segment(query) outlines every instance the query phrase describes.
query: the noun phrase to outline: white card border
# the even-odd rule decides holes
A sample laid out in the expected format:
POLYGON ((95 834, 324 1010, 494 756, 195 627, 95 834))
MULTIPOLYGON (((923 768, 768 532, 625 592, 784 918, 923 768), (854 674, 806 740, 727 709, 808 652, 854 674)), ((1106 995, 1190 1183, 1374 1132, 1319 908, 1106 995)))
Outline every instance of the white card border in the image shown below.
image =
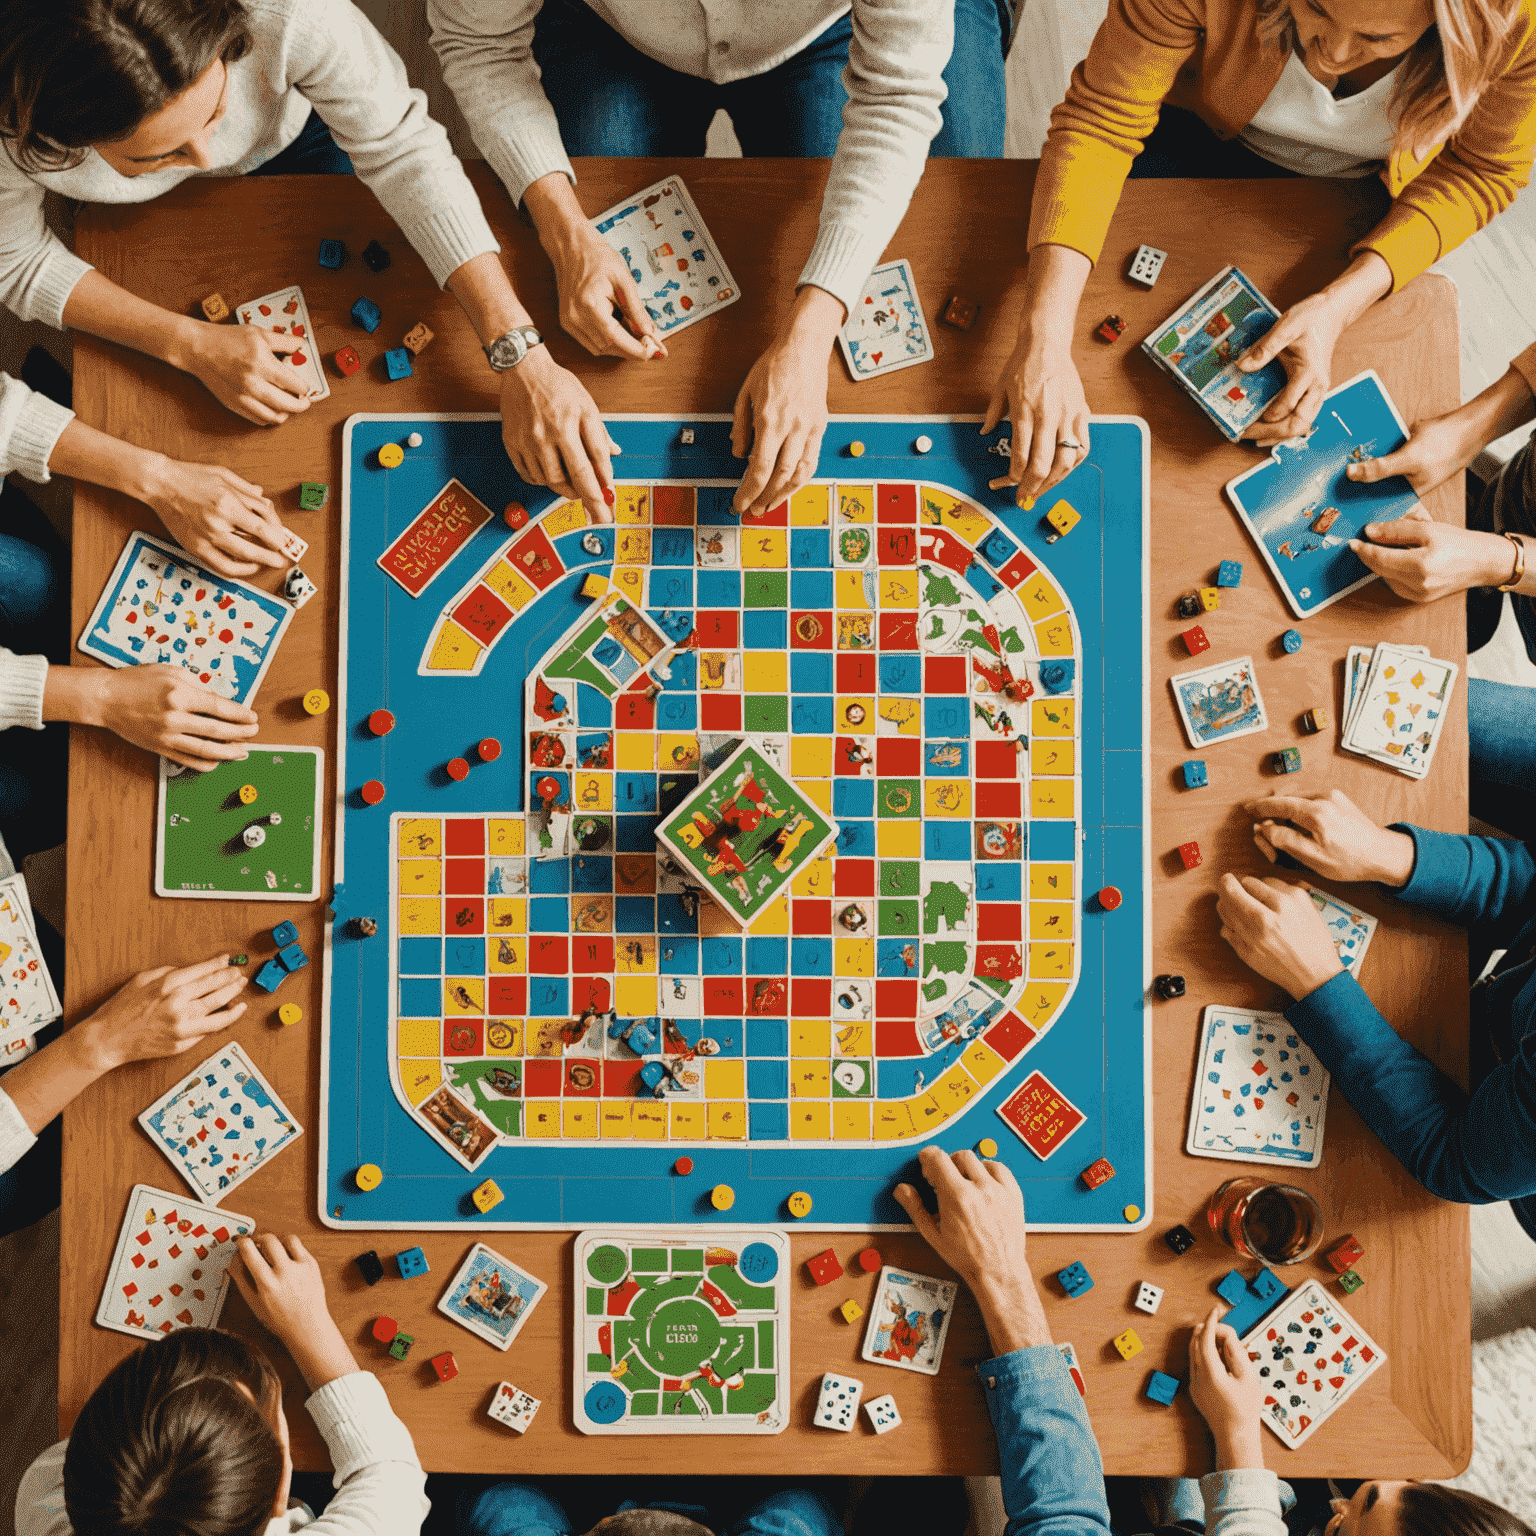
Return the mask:
POLYGON ((959 1290, 958 1283, 931 1276, 909 1268, 884 1265, 880 1271, 861 1348, 861 1357, 864 1361, 908 1373, 917 1373, 936 1376, 939 1372, 959 1290), (921 1280, 947 1287, 950 1292, 950 1302, 933 1349, 933 1364, 929 1366, 910 1362, 892 1361, 873 1353, 873 1343, 878 1330, 880 1300, 893 1275, 905 1280, 921 1280))
POLYGON ((475 1240, 438 1298, 437 1310, 467 1331, 503 1352, 509 1349, 548 1290, 548 1283, 531 1273, 523 1265, 494 1249, 481 1240, 475 1240), (488 1327, 479 1327, 449 1306, 448 1299, 472 1264, 482 1250, 494 1259, 537 1285, 538 1289, 531 1302, 525 1307, 514 1328, 504 1339, 488 1327))
POLYGON ((1182 672, 1171 674, 1169 681, 1176 709, 1183 725, 1191 750, 1200 751, 1220 746, 1229 741, 1268 730, 1270 725, 1258 678, 1258 670, 1251 655, 1241 655, 1224 662, 1216 661, 1182 672), (1253 725, 1225 733, 1211 740, 1201 740, 1193 727, 1178 688, 1180 681, 1214 670, 1236 668, 1246 663, 1251 672, 1261 719, 1253 725))

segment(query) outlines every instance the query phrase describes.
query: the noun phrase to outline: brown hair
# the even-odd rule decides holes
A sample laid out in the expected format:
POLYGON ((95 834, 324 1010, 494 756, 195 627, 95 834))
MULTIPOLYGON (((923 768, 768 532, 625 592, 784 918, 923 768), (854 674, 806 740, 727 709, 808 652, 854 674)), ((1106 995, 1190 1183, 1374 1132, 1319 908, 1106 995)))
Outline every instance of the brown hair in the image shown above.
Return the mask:
POLYGON ((1399 1536, 1536 1536, 1531 1526, 1510 1511, 1478 1494, 1433 1483, 1410 1482, 1399 1494, 1397 1525, 1399 1536))
POLYGON ((707 1527, 678 1512, 659 1508, 634 1508, 614 1514, 601 1521, 596 1529, 603 1536, 714 1536, 707 1527))
POLYGON ((87 147, 124 138, 142 121, 193 85, 217 60, 229 64, 244 56, 252 45, 242 0, 15 0, 0 0, 0 135, 18 165, 29 174, 61 170, 78 163, 87 147))
MULTIPOLYGON (((1402 59, 1387 107, 1395 132, 1394 151, 1406 148, 1419 160, 1463 126, 1482 93, 1504 62, 1504 46, 1510 35, 1522 0, 1432 0, 1434 22, 1402 59)), ((1278 42, 1287 54, 1296 47, 1297 35, 1288 0, 1258 0, 1258 30, 1261 43, 1278 42)))
POLYGON ((65 1507, 76 1536, 255 1536, 269 1521, 282 1476, 283 1454, 274 1426, 281 1389, 267 1358, 236 1336, 211 1329, 186 1328, 140 1348, 114 1368, 90 1396, 77 1419, 66 1449, 63 1475, 65 1507))

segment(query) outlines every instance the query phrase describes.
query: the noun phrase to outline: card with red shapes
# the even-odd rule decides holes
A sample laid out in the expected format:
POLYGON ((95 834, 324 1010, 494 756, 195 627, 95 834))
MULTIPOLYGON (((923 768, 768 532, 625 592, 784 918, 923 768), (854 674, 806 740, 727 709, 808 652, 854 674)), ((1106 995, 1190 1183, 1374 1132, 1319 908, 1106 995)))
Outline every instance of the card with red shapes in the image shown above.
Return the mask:
POLYGON ((290 367, 304 394, 310 399, 327 398, 331 391, 322 366, 307 307, 301 288, 294 285, 239 306, 236 315, 239 324, 263 328, 298 343, 294 350, 274 354, 285 367, 290 367))
POLYGON ((1044 1162, 1085 1122, 1085 1115, 1037 1070, 997 1108, 997 1113, 1034 1154, 1044 1162))
POLYGON ((403 533, 389 545, 375 563, 413 597, 419 597, 481 527, 492 519, 492 510, 476 499, 456 477, 452 479, 440 490, 403 533))

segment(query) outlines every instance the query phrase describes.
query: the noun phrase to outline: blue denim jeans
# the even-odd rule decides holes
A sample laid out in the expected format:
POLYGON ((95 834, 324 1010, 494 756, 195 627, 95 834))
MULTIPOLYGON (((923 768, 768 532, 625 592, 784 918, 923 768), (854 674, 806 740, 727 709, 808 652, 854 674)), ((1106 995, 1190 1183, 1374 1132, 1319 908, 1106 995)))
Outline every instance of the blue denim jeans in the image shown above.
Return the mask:
MULTIPOLYGON (((567 152, 574 156, 702 156, 706 134, 717 108, 728 112, 745 156, 830 157, 835 153, 847 97, 842 82, 852 31, 851 16, 844 16, 794 56, 770 71, 722 85, 667 68, 640 52, 578 0, 546 0, 536 22, 532 49, 567 152)), ((1008 35, 1010 0, 955 0, 955 42, 944 76, 948 91, 941 128, 928 151, 932 157, 1001 157, 1005 117, 1004 44, 1008 35)))
POLYGON ((329 128, 313 108, 299 136, 269 160, 248 174, 254 176, 273 175, 354 174, 354 168, 349 156, 337 146, 329 128))
MULTIPOLYGON (((562 1505, 551 1495, 526 1483, 507 1479, 476 1494, 465 1494, 457 1504, 457 1530, 460 1536, 572 1536, 571 1522, 562 1505)), ((842 1536, 843 1521, 823 1495, 808 1489, 790 1488, 774 1493, 746 1513, 733 1526, 727 1536, 842 1536)), ((708 1526, 708 1512, 696 1506, 667 1502, 651 1506, 675 1510, 708 1526)), ((635 1507, 627 1501, 619 1509, 635 1507)))

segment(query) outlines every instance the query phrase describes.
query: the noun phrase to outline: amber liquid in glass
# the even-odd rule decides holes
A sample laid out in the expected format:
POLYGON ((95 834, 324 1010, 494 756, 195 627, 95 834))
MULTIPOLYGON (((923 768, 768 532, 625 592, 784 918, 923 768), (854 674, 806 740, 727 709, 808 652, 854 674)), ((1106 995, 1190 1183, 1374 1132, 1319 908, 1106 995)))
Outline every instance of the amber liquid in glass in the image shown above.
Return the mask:
POLYGON ((1242 1256, 1269 1264, 1287 1265, 1299 1262, 1314 1252, 1321 1238, 1321 1213, 1316 1203, 1305 1191, 1255 1178, 1241 1178, 1226 1182, 1214 1193, 1206 1212, 1212 1233, 1242 1256))

